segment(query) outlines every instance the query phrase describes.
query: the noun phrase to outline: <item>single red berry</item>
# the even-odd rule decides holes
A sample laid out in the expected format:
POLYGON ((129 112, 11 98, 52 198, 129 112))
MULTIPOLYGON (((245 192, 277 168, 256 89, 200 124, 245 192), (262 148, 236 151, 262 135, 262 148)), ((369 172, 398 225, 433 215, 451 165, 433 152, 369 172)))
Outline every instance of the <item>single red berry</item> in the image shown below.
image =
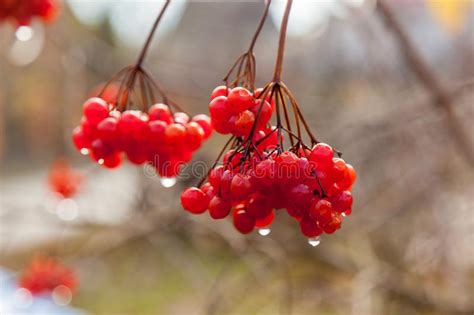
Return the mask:
POLYGON ((209 172, 208 179, 209 183, 215 188, 217 188, 220 186, 221 178, 225 170, 224 166, 220 165, 214 168, 209 172))
POLYGON ((269 214, 273 212, 273 209, 270 204, 268 199, 264 196, 259 194, 256 194, 249 199, 246 210, 248 214, 249 214, 254 218, 258 220, 266 218, 269 214))
POLYGON ((273 222, 275 217, 275 211, 272 209, 269 214, 265 217, 256 220, 256 227, 257 227, 261 228, 270 226, 273 222))
POLYGON ((209 197, 200 189, 195 187, 191 187, 182 192, 181 197, 181 203, 184 209, 194 214, 199 214, 204 212, 208 209, 209 205, 209 197))
POLYGON ((351 192, 347 190, 344 190, 338 195, 333 198, 333 209, 338 212, 341 213, 352 207, 353 199, 351 192))
POLYGON ((204 138, 204 132, 200 125, 195 122, 191 122, 185 125, 186 133, 186 146, 191 150, 197 150, 201 145, 204 138))
POLYGON ((254 228, 256 223, 254 218, 244 210, 240 209, 241 210, 236 210, 233 216, 233 222, 235 227, 240 233, 247 234, 251 232, 254 228))
POLYGON ((150 107, 148 111, 148 113, 150 121, 155 121, 157 120, 162 121, 168 124, 172 123, 172 119, 173 119, 169 108, 167 105, 163 104, 159 103, 161 104, 156 104, 150 107))
POLYGON ((161 147, 165 145, 166 138, 165 133, 167 127, 167 123, 163 121, 159 120, 153 120, 148 123, 148 141, 152 146, 157 147, 161 147))
POLYGON ((245 110, 239 114, 237 116, 234 128, 234 134, 238 136, 248 136, 250 132, 255 121, 255 116, 252 112, 248 110, 245 110))
POLYGON ((209 116, 202 114, 201 114, 193 117, 192 121, 197 123, 200 125, 204 132, 204 139, 208 139, 212 133, 212 129, 211 120, 209 116))
POLYGON ((334 156, 333 150, 330 146, 324 143, 318 143, 318 144, 314 146, 309 157, 310 160, 314 162, 319 166, 324 167, 328 166, 332 164, 333 154, 334 156))
POLYGON ((174 115, 174 121, 177 123, 183 124, 183 125, 187 124, 190 120, 190 116, 183 112, 176 112, 174 115))
POLYGON ((166 144, 174 146, 179 146, 185 143, 186 137, 186 128, 181 124, 174 123, 169 125, 168 125, 165 131, 166 144))
POLYGON ((303 234, 307 237, 309 238, 313 238, 318 236, 322 234, 323 230, 318 225, 316 221, 308 217, 304 217, 300 222, 300 229, 303 234))
POLYGON ((106 102, 100 98, 94 97, 96 98, 91 98, 84 103, 83 108, 83 113, 85 118, 91 123, 95 125, 97 124, 104 119, 108 117, 109 109, 108 111, 108 106, 106 102))
POLYGON ((218 197, 219 196, 214 196, 211 200, 209 204, 209 212, 210 216, 214 219, 222 219, 226 217, 227 217, 231 210, 232 205, 229 201, 224 198, 218 197))
POLYGON ((331 221, 323 227, 325 233, 330 234, 334 233, 337 230, 341 227, 342 221, 341 215, 333 213, 332 216, 331 221))
POLYGON ((231 190, 231 194, 234 200, 242 200, 246 198, 253 192, 253 188, 248 176, 238 173, 232 178, 230 189, 231 190))
POLYGON ((229 109, 232 113, 238 113, 248 109, 254 104, 254 101, 252 93, 246 89, 242 87, 234 87, 229 93, 227 97, 229 104, 230 104, 229 109))
POLYGON ((121 154, 117 152, 115 152, 102 159, 104 160, 103 161, 103 166, 110 169, 116 168, 120 165, 122 161, 121 154))
POLYGON ((85 134, 83 130, 80 126, 74 129, 72 137, 74 145, 75 145, 78 150, 85 149, 89 149, 91 145, 91 139, 85 135, 85 134))
POLYGON ((100 122, 97 126, 97 136, 101 139, 109 143, 112 143, 117 139, 118 135, 117 129, 118 123, 118 119, 114 117, 108 117, 100 122))
POLYGON ((225 86, 218 86, 212 91, 210 99, 211 100, 215 99, 216 97, 223 96, 227 96, 229 92, 229 89, 225 86))
POLYGON ((323 226, 330 222, 332 217, 332 205, 328 200, 322 199, 320 200, 315 201, 317 202, 313 202, 309 210, 309 214, 312 219, 317 221, 323 226))
POLYGON ((214 121, 223 121, 229 118, 230 117, 229 104, 226 96, 218 96, 211 101, 209 105, 209 111, 214 125, 214 121))

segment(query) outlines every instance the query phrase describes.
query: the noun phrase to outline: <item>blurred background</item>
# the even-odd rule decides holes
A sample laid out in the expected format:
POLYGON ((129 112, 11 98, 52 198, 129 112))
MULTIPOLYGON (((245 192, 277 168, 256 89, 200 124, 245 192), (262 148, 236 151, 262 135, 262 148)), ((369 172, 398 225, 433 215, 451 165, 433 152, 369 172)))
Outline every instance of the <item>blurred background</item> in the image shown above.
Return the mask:
MULTIPOLYGON (((474 177, 472 154, 474 143, 474 12, 471 0, 398 0, 384 1, 403 32, 387 20, 387 13, 373 0, 295 1, 290 18, 283 79, 297 97, 310 124, 319 139, 338 148, 359 173, 355 187, 353 213, 335 235, 324 235, 319 246, 313 247, 302 237, 296 224, 280 212, 270 234, 244 236, 235 231, 230 221, 213 221, 206 215, 192 217, 181 209, 178 196, 184 187, 198 183, 198 179, 181 179, 172 187, 141 167, 126 164, 116 170, 105 170, 77 152, 71 144, 71 131, 79 122, 83 104, 93 90, 123 67, 134 62, 162 3, 158 1, 89 1, 71 0, 63 2, 60 15, 53 25, 34 22, 30 28, 16 29, 6 22, 0 26, 0 266, 19 275, 36 253, 55 255, 76 271, 80 285, 70 305, 88 314, 260 314, 449 315, 474 313, 474 177), (58 158, 66 159, 84 178, 79 193, 63 201, 51 192, 48 183, 49 170, 58 158), (417 54, 413 59, 402 38, 407 36, 417 54)), ((261 1, 173 1, 156 35, 145 64, 171 97, 193 114, 207 112, 209 96, 238 56, 246 50, 264 7, 261 1)), ((257 83, 261 87, 272 78, 283 3, 275 0, 256 47, 257 83)), ((211 164, 228 138, 215 134, 193 159, 211 164)))

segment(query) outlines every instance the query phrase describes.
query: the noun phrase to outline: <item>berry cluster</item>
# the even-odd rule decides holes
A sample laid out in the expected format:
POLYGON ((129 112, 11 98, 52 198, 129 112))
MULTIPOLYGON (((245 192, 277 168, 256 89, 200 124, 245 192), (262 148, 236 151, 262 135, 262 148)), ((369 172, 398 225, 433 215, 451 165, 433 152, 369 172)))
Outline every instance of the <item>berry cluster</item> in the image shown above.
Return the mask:
POLYGON ((262 102, 259 97, 262 92, 262 89, 255 90, 254 93, 243 87, 237 87, 230 89, 225 86, 217 86, 211 94, 211 101, 209 105, 209 110, 212 123, 216 131, 222 134, 231 134, 237 137, 245 137, 249 135, 256 119, 258 116, 258 122, 256 128, 259 130, 265 128, 270 120, 275 107, 273 102, 269 102, 268 99, 262 102))
POLYGON ((181 196, 181 201, 185 210, 198 215, 208 210, 212 219, 221 219, 227 217, 231 212, 235 228, 242 233, 249 233, 256 227, 261 228, 270 226, 275 216, 275 209, 286 209, 289 215, 298 221, 302 233, 310 239, 325 233, 331 234, 341 227, 343 216, 351 214, 352 199, 351 188, 356 178, 356 174, 353 167, 334 155, 333 149, 328 144, 318 143, 311 149, 301 149, 294 152, 289 151, 279 152, 272 150, 275 144, 270 145, 265 151, 263 157, 258 151, 246 157, 246 149, 228 151, 224 156, 222 165, 216 166, 209 172, 208 181, 198 188, 194 187, 186 189, 181 196))
POLYGON ((59 9, 59 4, 58 0, 0 0, 0 21, 10 19, 14 21, 18 25, 29 25, 32 19, 36 17, 41 18, 45 22, 51 22, 57 16, 59 9))
POLYGON ((77 192, 81 186, 83 181, 83 175, 79 171, 73 170, 65 160, 60 159, 60 160, 55 161, 50 171, 48 180, 51 191, 52 191, 60 195, 64 198, 70 198, 74 196, 77 192))
POLYGON ((28 290, 33 294, 39 294, 49 292, 51 292, 59 286, 63 286, 69 289, 72 294, 77 286, 77 280, 73 271, 58 261, 52 258, 43 256, 36 256, 24 272, 19 281, 19 286, 28 290))
POLYGON ((91 158, 100 164, 108 168, 114 168, 120 166, 123 152, 129 161, 137 165, 149 162, 154 165, 159 175, 165 177, 174 177, 178 175, 180 166, 191 160, 193 153, 201 146, 202 142, 210 136, 212 129, 209 117, 205 115, 198 115, 191 118, 183 112, 172 113, 170 107, 164 104, 156 104, 150 107, 147 112, 136 110, 128 110, 121 112, 115 110, 101 98, 91 98, 84 103, 81 124, 73 132, 73 141, 77 149, 84 154, 90 153, 91 158))

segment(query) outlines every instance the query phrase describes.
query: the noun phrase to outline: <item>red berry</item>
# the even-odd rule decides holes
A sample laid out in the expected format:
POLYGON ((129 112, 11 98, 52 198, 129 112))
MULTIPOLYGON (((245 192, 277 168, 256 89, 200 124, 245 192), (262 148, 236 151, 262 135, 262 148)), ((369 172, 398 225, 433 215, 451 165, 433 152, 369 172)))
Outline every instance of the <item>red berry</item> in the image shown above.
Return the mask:
POLYGON ((91 98, 85 102, 83 106, 83 112, 84 116, 88 121, 94 125, 98 124, 101 121, 107 117, 109 112, 107 103, 103 100, 99 98, 91 98))
POLYGON ((234 200, 241 200, 248 197, 252 192, 253 188, 251 184, 248 176, 238 173, 232 179, 230 188, 232 196, 234 200))
POLYGON ((229 104, 230 104, 229 109, 232 113, 238 113, 250 108, 254 103, 254 101, 252 93, 246 89, 242 87, 237 87, 232 89, 229 93, 227 97, 229 104))
POLYGON ((215 188, 217 188, 220 186, 221 178, 225 170, 224 166, 220 165, 214 168, 209 172, 208 179, 209 183, 215 188))
POLYGON ((174 123, 169 125, 168 125, 165 131, 165 136, 166 142, 168 145, 177 146, 183 145, 186 139, 186 128, 181 124, 174 123))
POLYGON ((182 192, 181 197, 181 203, 184 209, 190 212, 196 214, 204 213, 209 206, 209 197, 200 189, 195 187, 191 187, 182 192))
POLYGON ((120 165, 122 161, 120 153, 116 152, 115 152, 104 158, 103 159, 103 164, 102 164, 104 167, 112 169, 117 167, 120 166, 120 165))
POLYGON ((303 234, 307 237, 309 238, 313 238, 318 236, 322 234, 323 230, 318 225, 316 221, 308 217, 304 217, 300 222, 300 229, 303 234))
POLYGON ((157 120, 153 120, 155 121, 150 121, 148 124, 148 140, 153 146, 157 147, 164 146, 165 144, 166 138, 165 133, 167 126, 167 124, 163 121, 157 120))
POLYGON ((247 234, 251 232, 254 228, 256 223, 254 218, 250 215, 245 211, 245 210, 241 209, 240 210, 236 210, 236 211, 233 216, 233 222, 236 229, 240 232, 244 234, 247 234))
POLYGON ((197 123, 200 125, 204 132, 204 139, 208 139, 212 133, 212 129, 211 120, 207 115, 201 114, 193 117, 192 121, 197 123))
POLYGON ((155 104, 149 108, 148 113, 150 121, 155 121, 157 120, 162 121, 168 124, 172 123, 172 116, 168 106, 164 104, 155 104))
POLYGON ((255 116, 251 111, 247 110, 246 110, 242 112, 237 116, 234 128, 234 133, 240 136, 245 136, 249 135, 250 132, 255 121, 255 116))
POLYGON ((80 127, 76 127, 73 132, 73 137, 72 135, 73 142, 76 147, 78 150, 85 149, 89 149, 91 145, 91 141, 89 137, 86 136, 82 128, 80 127))
POLYGON ((272 209, 269 214, 265 217, 256 220, 256 227, 257 227, 261 228, 270 226, 273 222, 275 217, 275 211, 272 209))
POLYGON ((109 143, 113 143, 117 138, 118 134, 117 133, 118 119, 114 117, 108 117, 100 122, 97 126, 97 136, 101 139, 109 143))
POLYGON ((333 149, 328 145, 324 143, 317 143, 319 144, 315 145, 310 154, 309 159, 314 162, 319 166, 325 167, 332 164, 333 154, 333 149))
POLYGON ((270 204, 268 199, 266 197, 259 194, 255 194, 257 195, 252 196, 249 201, 247 205, 247 213, 257 220, 266 218, 269 214, 273 212, 273 209, 270 204))
POLYGON ((346 190, 344 191, 343 191, 338 195, 333 198, 333 209, 338 212, 341 213, 352 207, 353 200, 351 192, 347 190, 346 190))
POLYGON ((216 97, 223 96, 227 96, 229 91, 229 89, 225 86, 218 86, 212 91, 210 99, 212 100, 216 98, 216 97))
POLYGON ((177 123, 183 124, 183 125, 187 124, 190 120, 190 118, 186 113, 182 112, 178 112, 174 114, 174 121, 177 123))
POLYGON ((209 204, 209 212, 210 216, 214 219, 221 219, 227 217, 227 216, 230 212, 231 208, 232 207, 230 202, 223 198, 216 196, 214 196, 211 200, 209 204))
POLYGON ((202 142, 204 138, 204 132, 200 125, 195 122, 191 122, 185 125, 186 131, 186 145, 189 149, 193 150, 197 150, 201 145, 202 142))
POLYGON ((230 117, 229 106, 227 99, 228 98, 224 96, 220 96, 215 98, 210 102, 209 107, 209 111, 214 125, 214 121, 223 121, 229 118, 230 117))
POLYGON ((313 202, 310 208, 309 213, 310 217, 314 220, 316 220, 323 226, 330 222, 332 217, 332 204, 328 201, 324 199, 322 199, 315 202, 313 202))

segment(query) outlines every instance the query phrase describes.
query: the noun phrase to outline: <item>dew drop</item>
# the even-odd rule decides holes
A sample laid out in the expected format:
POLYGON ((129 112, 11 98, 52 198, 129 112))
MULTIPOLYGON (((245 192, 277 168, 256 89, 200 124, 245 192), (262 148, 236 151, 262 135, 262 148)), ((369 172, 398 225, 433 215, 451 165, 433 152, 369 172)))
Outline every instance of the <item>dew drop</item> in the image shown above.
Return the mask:
POLYGON ((72 294, 71 290, 66 286, 64 285, 60 285, 56 287, 55 287, 51 295, 53 300, 55 304, 60 305, 69 305, 72 299, 72 294))
POLYGON ((266 236, 270 234, 271 233, 271 229, 269 228, 260 228, 258 231, 258 233, 262 236, 266 236))
POLYGON ((98 164, 103 165, 104 163, 104 159, 99 159, 98 162, 98 164))
POLYGON ((163 177, 165 178, 160 178, 160 182, 163 187, 168 188, 173 187, 176 183, 177 182, 176 178, 172 177, 173 178, 169 177, 171 178, 163 177))
POLYGON ((19 26, 15 33, 16 38, 20 41, 24 42, 28 41, 32 39, 34 33, 32 28, 28 26, 19 26))
POLYGON ((348 216, 344 213, 340 214, 344 217, 348 216))
POLYGON ((88 155, 89 153, 89 149, 85 148, 82 148, 80 151, 81 154, 84 155, 88 155))
POLYGON ((318 237, 310 238, 309 237, 308 242, 311 246, 315 247, 318 246, 321 242, 321 238, 319 235, 318 237))

